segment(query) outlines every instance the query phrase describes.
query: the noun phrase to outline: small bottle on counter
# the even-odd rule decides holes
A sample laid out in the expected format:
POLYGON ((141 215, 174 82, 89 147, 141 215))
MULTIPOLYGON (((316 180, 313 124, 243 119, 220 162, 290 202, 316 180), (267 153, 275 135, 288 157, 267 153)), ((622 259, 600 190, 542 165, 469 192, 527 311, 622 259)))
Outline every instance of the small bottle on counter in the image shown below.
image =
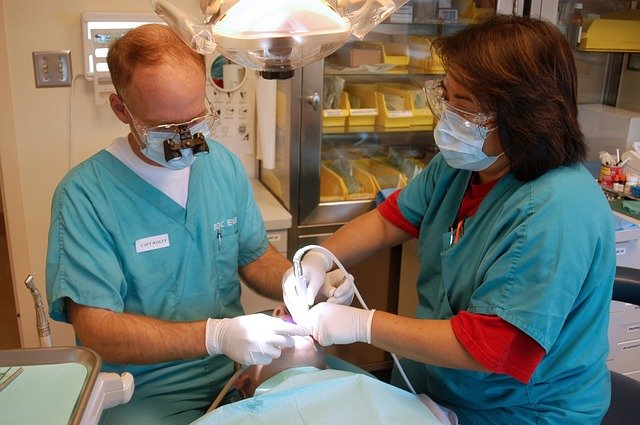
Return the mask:
POLYGON ((583 6, 582 3, 576 3, 572 14, 569 23, 567 35, 567 39, 569 43, 572 48, 577 48, 580 43, 582 34, 582 27, 583 23, 582 10, 583 6))
POLYGON ((613 178, 613 185, 612 187, 613 191, 620 192, 624 191, 623 190, 623 187, 621 190, 620 179, 620 177, 617 173, 613 178))

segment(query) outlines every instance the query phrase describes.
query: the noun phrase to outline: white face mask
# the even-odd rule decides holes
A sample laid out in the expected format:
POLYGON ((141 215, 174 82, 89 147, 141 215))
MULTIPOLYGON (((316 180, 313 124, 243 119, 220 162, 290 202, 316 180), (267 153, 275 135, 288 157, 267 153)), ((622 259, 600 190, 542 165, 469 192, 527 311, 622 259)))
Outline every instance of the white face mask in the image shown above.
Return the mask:
MULTIPOLYGON (((192 165, 196 158, 191 148, 180 149, 181 157, 171 160, 168 163, 165 158, 164 147, 164 141, 177 136, 173 133, 154 131, 149 131, 144 138, 147 145, 140 150, 147 158, 166 168, 174 170, 180 170, 192 165)), ((192 135, 201 132, 205 139, 209 138, 210 132, 208 125, 204 122, 193 126, 189 129, 192 135)))
POLYGON ((496 156, 487 156, 482 150, 487 137, 495 128, 489 129, 483 126, 472 123, 461 116, 450 110, 444 109, 441 118, 438 122, 434 131, 434 138, 447 163, 454 168, 473 171, 481 171, 486 169, 494 163, 504 152, 496 156))

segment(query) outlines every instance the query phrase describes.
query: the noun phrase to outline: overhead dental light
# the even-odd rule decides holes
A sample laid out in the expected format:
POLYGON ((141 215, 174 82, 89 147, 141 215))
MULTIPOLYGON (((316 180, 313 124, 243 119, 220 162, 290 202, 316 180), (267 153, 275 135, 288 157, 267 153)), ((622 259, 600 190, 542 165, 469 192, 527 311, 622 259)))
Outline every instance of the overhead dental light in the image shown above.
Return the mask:
POLYGON ((292 77, 295 70, 327 56, 343 45, 351 34, 361 39, 375 26, 409 0, 201 0, 200 4, 205 19, 200 23, 166 0, 152 0, 154 10, 192 49, 202 54, 209 54, 217 51, 235 63, 260 72, 263 77, 269 79, 283 79, 292 77))

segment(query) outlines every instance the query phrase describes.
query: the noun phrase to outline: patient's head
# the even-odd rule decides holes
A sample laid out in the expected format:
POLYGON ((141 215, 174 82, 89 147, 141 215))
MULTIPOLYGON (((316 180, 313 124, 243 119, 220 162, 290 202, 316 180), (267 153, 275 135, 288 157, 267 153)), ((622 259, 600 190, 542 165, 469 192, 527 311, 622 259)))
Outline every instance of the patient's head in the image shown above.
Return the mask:
MULTIPOLYGON (((275 359, 268 365, 254 365, 247 368, 235 381, 235 387, 245 398, 253 396, 257 387, 270 378, 283 371, 292 368, 306 366, 312 366, 321 369, 326 369, 325 354, 324 349, 309 336, 304 337, 300 336, 294 336, 295 346, 291 348, 283 348, 281 356, 275 359)), ((292 321, 291 317, 287 313, 284 305, 278 305, 274 308, 272 316, 288 321, 292 321)))

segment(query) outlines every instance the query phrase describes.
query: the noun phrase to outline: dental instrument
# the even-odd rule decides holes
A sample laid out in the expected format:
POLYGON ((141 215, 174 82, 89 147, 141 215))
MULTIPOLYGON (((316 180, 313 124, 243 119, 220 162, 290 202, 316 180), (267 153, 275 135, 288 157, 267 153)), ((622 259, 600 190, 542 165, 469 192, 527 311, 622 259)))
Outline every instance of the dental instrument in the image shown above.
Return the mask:
POLYGON ((36 314, 36 320, 37 330, 40 347, 52 347, 52 338, 49 324, 40 292, 35 285, 35 280, 33 274, 29 274, 24 283, 31 293, 34 299, 36 314))
MULTIPOLYGON (((89 397, 88 404, 89 408, 84 412, 80 422, 81 425, 92 425, 97 424, 104 409, 127 403, 131 399, 135 387, 134 378, 130 373, 126 372, 120 375, 116 373, 106 372, 100 372, 95 381, 89 397)), ((24 282, 34 298, 34 302, 36 313, 36 323, 38 336, 40 347, 45 348, 53 347, 52 336, 44 305, 40 291, 36 288, 34 274, 29 274, 24 282)))
POLYGON ((1 377, 0 378, 0 391, 1 391, 9 385, 16 377, 22 373, 23 369, 22 367, 17 367, 10 375, 5 378, 5 377, 13 368, 11 367, 4 372, 3 372, 1 377))
MULTIPOLYGON (((355 296, 365 310, 369 310, 360 293, 355 284, 353 276, 347 272, 343 265, 331 251, 319 245, 308 245, 301 248, 293 255, 293 272, 297 280, 298 290, 298 296, 302 293, 306 295, 306 279, 303 274, 301 262, 303 255, 308 251, 313 250, 318 250, 328 255, 342 272, 354 290, 355 296)), ((397 357, 394 353, 390 353, 395 364, 403 380, 409 389, 411 393, 417 396, 416 392, 405 373, 397 357)), ((289 310, 289 305, 286 306, 289 310)))

